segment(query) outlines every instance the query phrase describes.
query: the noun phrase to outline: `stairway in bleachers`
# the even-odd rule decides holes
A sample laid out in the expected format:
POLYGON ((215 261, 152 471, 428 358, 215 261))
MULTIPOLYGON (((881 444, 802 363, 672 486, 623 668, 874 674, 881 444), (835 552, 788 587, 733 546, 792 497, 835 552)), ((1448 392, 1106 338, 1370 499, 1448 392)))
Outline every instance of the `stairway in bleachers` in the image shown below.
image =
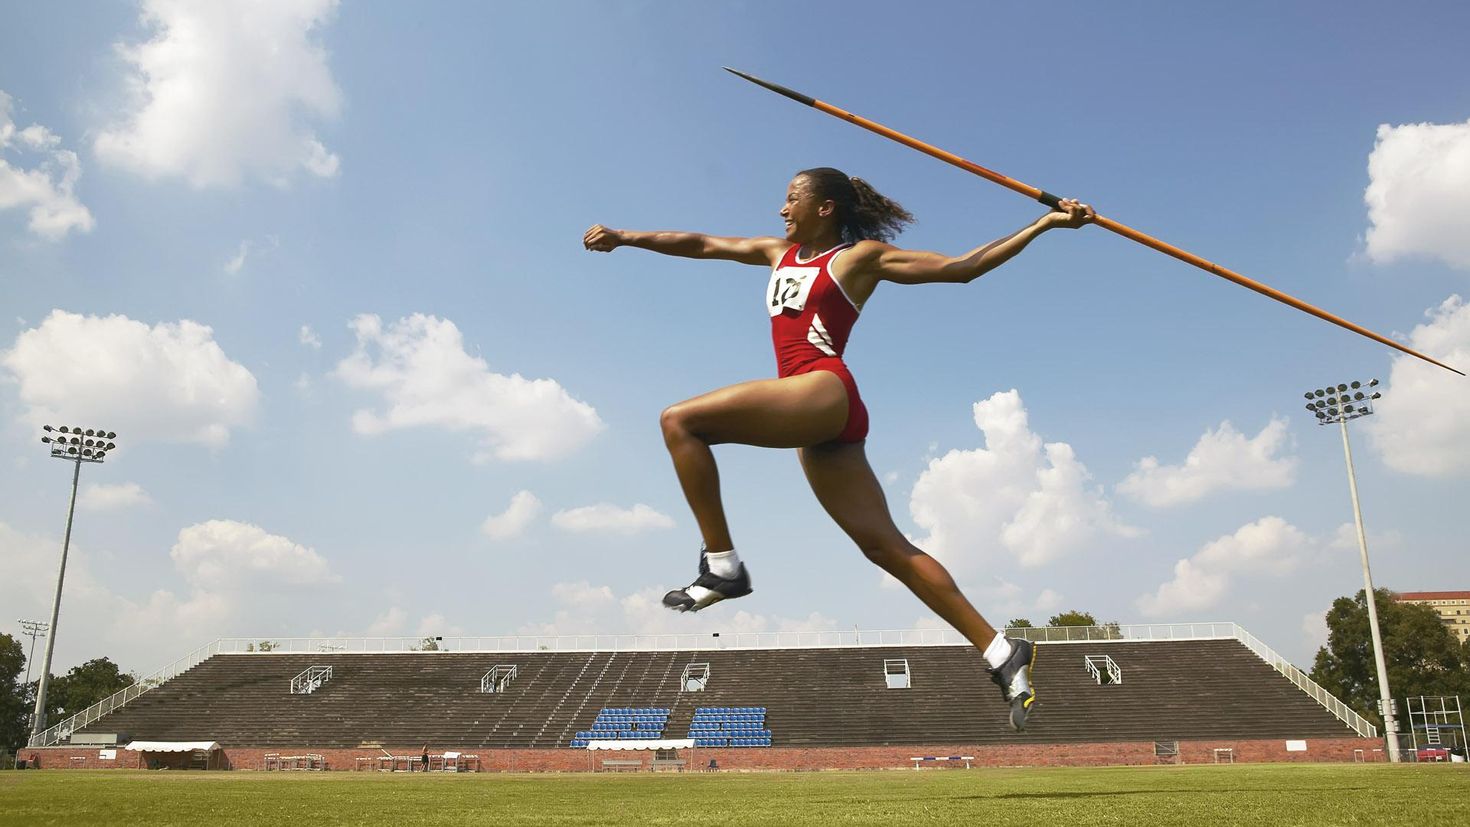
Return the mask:
POLYGON ((600 709, 641 707, 667 710, 664 732, 692 733, 699 708, 762 707, 771 746, 891 745, 1143 741, 1159 739, 1351 737, 1353 732, 1238 642, 1228 640, 1039 644, 1034 678, 1039 693, 1029 730, 1018 735, 1005 728, 1005 708, 975 649, 957 646, 632 652, 398 653, 245 654, 217 655, 84 729, 96 732, 127 732, 141 740, 216 740, 228 746, 355 747, 366 742, 399 745, 440 744, 466 748, 567 747, 577 734, 592 731, 600 709), (1088 654, 1110 654, 1126 675, 1122 684, 1099 686, 1083 666, 1088 654), (334 678, 310 695, 289 695, 290 679, 312 665, 332 665, 334 678), (503 693, 481 694, 480 678, 496 664, 514 664, 519 672, 503 693), (679 692, 679 675, 690 662, 709 662, 712 675, 704 692, 679 692), (912 688, 886 689, 883 660, 907 658, 912 688))

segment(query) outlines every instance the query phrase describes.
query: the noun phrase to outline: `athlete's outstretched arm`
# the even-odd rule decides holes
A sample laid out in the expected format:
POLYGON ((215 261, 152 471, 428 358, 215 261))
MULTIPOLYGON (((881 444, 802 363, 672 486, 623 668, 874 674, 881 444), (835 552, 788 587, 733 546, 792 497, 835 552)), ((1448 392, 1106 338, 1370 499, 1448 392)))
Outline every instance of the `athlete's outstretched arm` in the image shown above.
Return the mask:
POLYGON ((697 233, 664 231, 646 232, 612 229, 596 224, 584 234, 584 246, 588 251, 607 252, 621 246, 632 246, 663 254, 694 258, 728 260, 752 265, 773 266, 791 244, 787 241, 772 237, 759 237, 747 238, 711 236, 697 233))
POLYGON ((1011 234, 957 257, 949 257, 938 253, 906 250, 875 242, 863 242, 854 251, 854 259, 850 265, 858 293, 870 292, 879 280, 904 284, 949 283, 967 283, 998 267, 1018 254, 1041 233, 1053 228, 1075 228, 1091 222, 1095 217, 1092 207, 1066 198, 1061 203, 1063 210, 1050 212, 1011 234))

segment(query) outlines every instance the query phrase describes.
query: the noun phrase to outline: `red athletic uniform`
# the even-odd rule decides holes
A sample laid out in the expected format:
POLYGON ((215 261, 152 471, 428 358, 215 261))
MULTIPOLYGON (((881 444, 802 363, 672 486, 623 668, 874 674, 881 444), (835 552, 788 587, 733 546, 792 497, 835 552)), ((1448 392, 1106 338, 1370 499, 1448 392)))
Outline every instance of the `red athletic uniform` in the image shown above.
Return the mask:
POLYGON ((855 381, 841 357, 860 311, 832 276, 830 270, 832 262, 852 245, 845 243, 805 261, 798 257, 800 245, 791 245, 773 270, 766 297, 779 376, 783 378, 819 370, 829 371, 839 377, 846 388, 848 401, 848 419, 837 441, 851 443, 864 441, 868 430, 868 414, 861 400, 855 381))

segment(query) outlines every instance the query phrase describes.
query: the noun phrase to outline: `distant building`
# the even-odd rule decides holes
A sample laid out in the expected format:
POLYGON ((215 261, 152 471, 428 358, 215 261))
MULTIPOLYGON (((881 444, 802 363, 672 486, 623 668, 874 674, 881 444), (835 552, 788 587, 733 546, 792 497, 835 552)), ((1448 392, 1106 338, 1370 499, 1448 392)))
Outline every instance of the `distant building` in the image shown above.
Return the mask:
POLYGON ((1470 591, 1428 591, 1424 592, 1400 592, 1397 597, 1398 602, 1426 605, 1433 609, 1458 641, 1462 643, 1470 639, 1470 591))

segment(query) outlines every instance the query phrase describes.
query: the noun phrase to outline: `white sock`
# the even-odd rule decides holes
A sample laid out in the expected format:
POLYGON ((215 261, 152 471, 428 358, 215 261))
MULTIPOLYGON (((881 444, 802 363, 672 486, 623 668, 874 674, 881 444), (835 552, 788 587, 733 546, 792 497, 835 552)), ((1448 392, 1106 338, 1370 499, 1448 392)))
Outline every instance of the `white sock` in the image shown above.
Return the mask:
POLYGON ((740 567, 740 561, 735 549, 727 550, 729 551, 715 553, 706 552, 705 557, 711 572, 716 576, 727 579, 732 579, 738 575, 740 567))
POLYGON ((1013 648, 1010 642, 1004 637, 1003 633, 998 632, 993 640, 984 651, 983 655, 991 668, 999 668, 1009 657, 1013 648))

